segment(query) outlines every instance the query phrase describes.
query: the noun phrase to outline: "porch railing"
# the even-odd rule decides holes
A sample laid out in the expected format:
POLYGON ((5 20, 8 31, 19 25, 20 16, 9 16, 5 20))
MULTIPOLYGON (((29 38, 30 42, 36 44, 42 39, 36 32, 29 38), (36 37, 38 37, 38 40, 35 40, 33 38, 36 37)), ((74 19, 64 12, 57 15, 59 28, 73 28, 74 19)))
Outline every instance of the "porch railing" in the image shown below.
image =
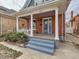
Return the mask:
POLYGON ((27 35, 30 36, 30 29, 26 30, 28 29, 19 29, 18 32, 22 32, 27 35))

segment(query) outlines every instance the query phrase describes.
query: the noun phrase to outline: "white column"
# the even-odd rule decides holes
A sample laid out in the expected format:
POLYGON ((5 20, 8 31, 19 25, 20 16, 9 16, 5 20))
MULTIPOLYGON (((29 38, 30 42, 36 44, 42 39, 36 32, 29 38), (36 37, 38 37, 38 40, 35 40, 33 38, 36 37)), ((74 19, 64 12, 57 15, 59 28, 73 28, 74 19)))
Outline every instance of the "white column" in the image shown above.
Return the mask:
POLYGON ((19 20, 17 16, 16 18, 16 30, 18 33, 19 29, 19 20))
POLYGON ((2 15, 1 18, 1 22, 0 20, 1 24, 1 36, 2 34, 2 15))
POLYGON ((59 40, 59 35, 58 24, 58 8, 56 8, 55 13, 55 40, 59 40))
POLYGON ((31 27, 30 25, 31 28, 30 29, 30 36, 33 37, 33 15, 31 13, 30 18, 31 27))

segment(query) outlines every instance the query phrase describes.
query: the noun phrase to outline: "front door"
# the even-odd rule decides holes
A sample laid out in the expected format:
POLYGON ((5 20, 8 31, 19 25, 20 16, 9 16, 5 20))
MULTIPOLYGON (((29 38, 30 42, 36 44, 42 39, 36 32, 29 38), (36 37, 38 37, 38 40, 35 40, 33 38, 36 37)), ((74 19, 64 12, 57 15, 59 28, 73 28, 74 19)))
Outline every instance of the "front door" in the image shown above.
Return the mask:
POLYGON ((52 34, 52 18, 50 18, 49 21, 49 27, 48 25, 49 29, 48 34, 52 34))
POLYGON ((42 22, 43 26, 42 29, 43 27, 43 33, 46 34, 52 34, 52 18, 43 18, 43 24, 42 22))
POLYGON ((48 34, 48 19, 44 19, 43 24, 43 32, 44 34, 48 34))

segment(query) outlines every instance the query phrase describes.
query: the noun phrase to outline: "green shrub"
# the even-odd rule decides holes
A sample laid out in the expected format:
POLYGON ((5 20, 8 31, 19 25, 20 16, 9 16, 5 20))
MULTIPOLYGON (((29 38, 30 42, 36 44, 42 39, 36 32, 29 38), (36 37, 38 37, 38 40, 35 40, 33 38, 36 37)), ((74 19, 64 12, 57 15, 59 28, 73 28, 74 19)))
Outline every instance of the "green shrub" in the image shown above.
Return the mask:
POLYGON ((5 40, 5 41, 16 42, 20 43, 24 43, 27 38, 27 36, 23 33, 11 32, 7 34, 6 33, 5 40))

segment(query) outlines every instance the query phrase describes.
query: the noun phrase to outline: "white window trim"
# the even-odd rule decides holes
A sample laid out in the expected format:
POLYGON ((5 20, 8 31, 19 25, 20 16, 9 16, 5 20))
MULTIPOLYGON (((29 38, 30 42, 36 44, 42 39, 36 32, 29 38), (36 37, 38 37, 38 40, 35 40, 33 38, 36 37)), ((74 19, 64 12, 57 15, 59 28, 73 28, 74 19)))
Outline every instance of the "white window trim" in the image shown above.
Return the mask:
MULTIPOLYGON (((44 33, 44 20, 48 19, 48 23, 50 18, 51 20, 52 18, 53 17, 48 17, 46 18, 42 18, 42 33, 44 33)), ((48 34, 49 32, 49 22, 48 24, 48 34)))
MULTIPOLYGON (((35 28, 32 29, 35 30, 36 30, 36 21, 35 23, 35 28)), ((33 25, 34 27, 34 23, 33 21, 33 25)), ((37 19, 32 19, 35 20, 37 19)))

